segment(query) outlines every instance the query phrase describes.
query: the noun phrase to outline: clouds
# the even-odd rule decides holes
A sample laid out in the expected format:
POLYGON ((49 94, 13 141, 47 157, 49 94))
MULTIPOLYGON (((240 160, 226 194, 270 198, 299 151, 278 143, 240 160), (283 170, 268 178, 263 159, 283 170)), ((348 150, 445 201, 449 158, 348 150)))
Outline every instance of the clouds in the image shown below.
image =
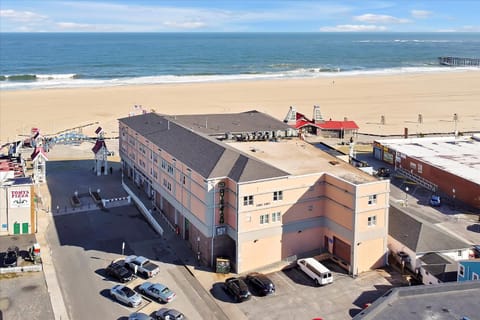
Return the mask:
POLYGON ((285 32, 306 31, 338 32, 413 31, 461 30, 466 31, 479 31, 477 12, 480 12, 480 2, 457 0, 442 0, 442 7, 431 1, 419 1, 414 4, 399 0, 380 1, 374 0, 351 1, 347 0, 285 0, 281 1, 261 0, 250 1, 186 0, 179 1, 173 0, 106 0, 102 1, 32 0, 2 0, 2 6, 0 12, 0 32, 30 31, 65 32, 158 32, 193 31, 224 32, 247 31, 285 32))
POLYGON ((394 17, 389 15, 367 14, 362 14, 364 15, 356 16, 353 19, 353 20, 361 22, 376 24, 392 24, 407 23, 411 22, 407 19, 405 19, 394 17))
POLYGON ((24 23, 43 21, 47 19, 47 17, 30 11, 19 11, 8 9, 6 10, 0 10, 0 18, 14 21, 24 23))
POLYGON ((381 31, 385 31, 388 29, 384 26, 370 25, 352 25, 348 24, 346 25, 339 25, 331 27, 322 27, 321 26, 320 31, 325 32, 364 32, 381 31))
POLYGON ((413 18, 422 19, 430 17, 432 14, 432 12, 431 11, 423 10, 411 10, 411 15, 413 18))

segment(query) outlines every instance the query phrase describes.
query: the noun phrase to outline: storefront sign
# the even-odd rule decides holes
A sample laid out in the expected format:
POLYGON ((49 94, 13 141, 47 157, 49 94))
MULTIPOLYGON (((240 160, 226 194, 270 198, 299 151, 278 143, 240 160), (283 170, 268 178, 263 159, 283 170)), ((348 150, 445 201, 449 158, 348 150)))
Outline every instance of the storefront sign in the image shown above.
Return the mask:
POLYGON ((9 193, 9 198, 10 206, 11 208, 30 207, 30 198, 31 198, 29 189, 21 190, 18 189, 14 190, 9 190, 8 195, 9 193))

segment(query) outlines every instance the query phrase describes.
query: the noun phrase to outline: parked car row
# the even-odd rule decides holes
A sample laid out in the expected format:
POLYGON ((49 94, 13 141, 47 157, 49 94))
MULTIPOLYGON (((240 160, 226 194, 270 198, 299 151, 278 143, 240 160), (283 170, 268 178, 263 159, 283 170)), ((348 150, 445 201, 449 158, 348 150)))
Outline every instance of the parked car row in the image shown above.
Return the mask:
MULTIPOLYGON (((146 281, 138 287, 139 293, 124 284, 118 284, 110 289, 110 296, 114 299, 130 307, 137 307, 141 305, 142 301, 142 294, 162 303, 168 303, 175 299, 176 294, 166 286, 162 284, 146 281)), ((118 260, 114 261, 105 268, 105 274, 121 283, 126 283, 132 280, 138 275, 148 279, 159 273, 159 266, 144 257, 131 255, 125 258, 125 260, 118 260)), ((148 320, 152 319, 159 320, 182 320, 186 319, 182 313, 175 309, 161 308, 152 316, 137 312, 132 313, 128 319, 131 320, 148 320)))
POLYGON ((257 272, 247 274, 245 281, 239 277, 232 277, 225 280, 225 291, 230 295, 231 295, 236 302, 240 302, 245 301, 250 299, 252 295, 248 285, 250 285, 251 288, 256 294, 264 296, 272 294, 275 292, 275 286, 271 280, 265 275, 257 272))

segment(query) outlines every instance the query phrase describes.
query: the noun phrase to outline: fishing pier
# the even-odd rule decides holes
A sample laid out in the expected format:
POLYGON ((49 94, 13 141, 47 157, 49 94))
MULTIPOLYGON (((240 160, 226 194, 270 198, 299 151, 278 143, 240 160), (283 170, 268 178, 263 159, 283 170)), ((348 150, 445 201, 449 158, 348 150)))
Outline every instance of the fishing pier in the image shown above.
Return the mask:
POLYGON ((480 66, 480 59, 476 58, 471 58, 451 57, 439 57, 439 62, 441 65, 450 66, 480 66))

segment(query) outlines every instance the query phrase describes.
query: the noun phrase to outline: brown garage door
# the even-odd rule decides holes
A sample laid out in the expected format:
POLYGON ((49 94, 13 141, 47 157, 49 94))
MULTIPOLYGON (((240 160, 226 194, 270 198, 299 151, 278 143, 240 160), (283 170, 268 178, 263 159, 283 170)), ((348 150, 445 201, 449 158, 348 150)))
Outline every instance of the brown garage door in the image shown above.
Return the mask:
POLYGON ((333 254, 338 257, 345 261, 346 263, 350 264, 350 256, 351 248, 349 244, 341 240, 336 237, 334 237, 333 250, 333 254))

